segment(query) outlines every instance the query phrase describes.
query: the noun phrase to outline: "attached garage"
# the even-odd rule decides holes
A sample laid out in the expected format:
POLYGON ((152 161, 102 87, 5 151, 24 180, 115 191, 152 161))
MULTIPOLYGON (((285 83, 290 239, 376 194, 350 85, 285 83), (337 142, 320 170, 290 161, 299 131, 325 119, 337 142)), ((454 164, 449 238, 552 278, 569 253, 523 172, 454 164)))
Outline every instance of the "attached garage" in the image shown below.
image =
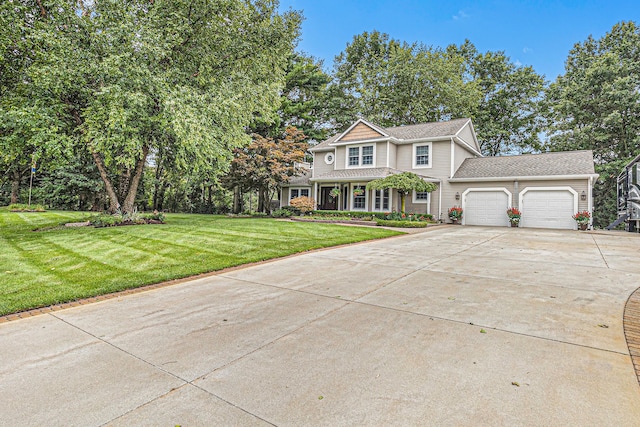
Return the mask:
POLYGON ((526 188, 520 193, 519 200, 519 205, 523 214, 520 227, 563 229, 576 229, 576 223, 572 217, 578 210, 578 193, 570 187, 561 187, 557 188, 549 187, 535 187, 531 188, 526 188))
POLYGON ((509 226, 509 221, 506 212, 511 205, 511 193, 504 188, 495 188, 475 189, 471 188, 466 190, 463 194, 462 207, 464 212, 463 217, 463 224, 468 225, 509 226))
POLYGON ((518 227, 561 229, 576 229, 577 225, 573 217, 577 212, 586 211, 593 212, 593 200, 592 193, 593 185, 598 176, 594 170, 593 156, 591 151, 556 152, 510 156, 466 158, 447 182, 448 188, 444 194, 445 202, 461 204, 463 209, 463 224, 509 226, 506 210, 509 206, 517 208, 523 213, 518 227))

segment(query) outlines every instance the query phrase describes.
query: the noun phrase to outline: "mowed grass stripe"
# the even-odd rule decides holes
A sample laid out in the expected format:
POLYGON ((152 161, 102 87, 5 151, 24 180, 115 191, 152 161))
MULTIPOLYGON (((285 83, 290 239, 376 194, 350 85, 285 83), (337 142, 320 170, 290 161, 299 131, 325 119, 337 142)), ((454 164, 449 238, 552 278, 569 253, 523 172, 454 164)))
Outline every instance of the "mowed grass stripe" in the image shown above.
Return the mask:
POLYGON ((394 235, 399 233, 382 229, 338 226, 330 224, 298 223, 277 221, 272 219, 230 218, 221 216, 176 214, 167 215, 167 224, 96 229, 91 227, 56 227, 65 222, 75 222, 86 219, 90 214, 77 212, 12 213, 0 208, 0 315, 185 277, 312 249, 394 235), (45 230, 35 232, 36 228, 45 230))

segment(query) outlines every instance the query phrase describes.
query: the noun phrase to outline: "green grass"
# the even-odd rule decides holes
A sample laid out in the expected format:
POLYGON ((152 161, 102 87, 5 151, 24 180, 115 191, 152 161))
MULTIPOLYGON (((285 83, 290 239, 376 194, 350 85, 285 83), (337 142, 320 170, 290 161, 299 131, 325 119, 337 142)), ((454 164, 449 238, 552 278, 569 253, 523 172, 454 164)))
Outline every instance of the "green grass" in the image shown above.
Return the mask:
POLYGON ((347 227, 329 224, 278 221, 260 218, 231 218, 209 215, 168 214, 166 224, 100 228, 86 227, 76 228, 54 227, 62 223, 80 221, 87 217, 87 213, 52 211, 41 213, 15 213, 0 207, 0 315, 7 314, 189 276, 252 262, 274 258, 313 249, 396 235, 394 231, 364 227, 347 227))

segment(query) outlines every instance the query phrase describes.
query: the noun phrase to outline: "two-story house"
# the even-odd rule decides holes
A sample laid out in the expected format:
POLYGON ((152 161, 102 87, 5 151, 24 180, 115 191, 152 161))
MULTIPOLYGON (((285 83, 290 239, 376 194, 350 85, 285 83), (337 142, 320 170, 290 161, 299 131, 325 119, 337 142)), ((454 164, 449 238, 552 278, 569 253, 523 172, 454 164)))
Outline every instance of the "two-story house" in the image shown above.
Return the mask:
POLYGON ((506 210, 510 207, 517 207, 524 212, 520 225, 525 227, 562 228, 571 229, 577 227, 572 217, 577 211, 593 209, 592 187, 597 175, 594 170, 593 154, 589 151, 580 151, 493 157, 482 157, 471 119, 463 119, 388 128, 383 128, 360 118, 345 131, 322 142, 310 149, 314 156, 313 167, 306 175, 295 178, 281 190, 281 206, 288 205, 290 200, 299 196, 310 196, 316 201, 317 209, 332 210, 386 212, 399 209, 400 198, 395 190, 366 191, 366 185, 369 181, 405 171, 413 172, 426 180, 437 184, 438 189, 431 193, 415 193, 406 199, 406 212, 429 213, 437 219, 447 220, 447 212, 450 207, 461 206, 464 212, 462 224, 470 225, 509 226, 506 210))

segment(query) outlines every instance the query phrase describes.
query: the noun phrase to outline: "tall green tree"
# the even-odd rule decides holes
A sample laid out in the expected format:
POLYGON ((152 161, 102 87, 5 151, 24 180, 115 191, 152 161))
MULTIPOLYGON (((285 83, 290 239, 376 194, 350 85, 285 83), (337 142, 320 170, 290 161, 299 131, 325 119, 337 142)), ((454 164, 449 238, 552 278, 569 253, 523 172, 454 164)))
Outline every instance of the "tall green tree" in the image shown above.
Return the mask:
MULTIPOLYGON (((37 48, 37 56, 26 72, 38 100, 47 99, 68 127, 67 133, 90 152, 103 181, 111 210, 132 211, 147 158, 163 148, 170 148, 173 155, 173 170, 211 172, 212 164, 223 170, 229 165, 232 148, 250 142, 245 129, 256 114, 265 114, 277 105, 287 57, 298 34, 300 18, 294 11, 278 15, 276 2, 267 0, 162 0, 94 1, 51 0, 37 3, 40 22, 26 34, 37 48)), ((40 137, 49 140, 54 139, 39 132, 40 137)), ((13 19, 24 19, 23 15, 15 15, 13 19)))
POLYGON ((356 35, 351 43, 335 59, 333 76, 334 80, 329 91, 329 103, 335 111, 335 127, 340 128, 352 123, 357 117, 364 117, 383 126, 390 126, 443 120, 469 116, 478 102, 479 92, 474 82, 466 80, 464 58, 457 54, 419 44, 409 44, 392 39, 386 34, 374 31, 356 35))
POLYGON ((493 156, 518 152, 537 151, 541 150, 541 141, 538 135, 541 131, 544 124, 540 117, 541 105, 546 85, 543 77, 535 72, 532 67, 516 65, 501 51, 480 53, 469 40, 459 47, 452 45, 447 48, 448 52, 457 54, 465 58, 469 80, 475 82, 481 94, 471 116, 475 126, 483 154, 493 156))
POLYGON ((640 152, 640 30, 634 21, 617 23, 607 34, 597 40, 590 36, 583 42, 577 43, 570 52, 565 67, 565 72, 549 87, 546 100, 550 125, 548 146, 553 151, 584 149, 593 150, 596 163, 596 171, 601 175, 593 191, 596 201, 594 219, 596 225, 605 226, 616 217, 616 176, 621 170, 622 165, 640 152))
POLYGON ((12 0, 0 3, 0 180, 9 181, 11 188, 10 203, 17 203, 21 182, 27 178, 33 162, 39 164, 41 158, 50 163, 54 163, 57 157, 69 147, 64 144, 67 140, 61 130, 65 126, 59 106, 51 100, 49 93, 35 88, 29 72, 41 54, 42 46, 34 35, 41 28, 46 25, 47 15, 40 1, 12 0))
POLYGON ((273 131, 268 136, 281 136, 288 127, 294 127, 303 133, 310 141, 323 141, 327 136, 326 120, 324 106, 324 94, 331 78, 322 70, 322 62, 302 53, 294 52, 289 57, 287 67, 285 71, 285 83, 282 91, 281 102, 277 112, 278 119, 272 127, 273 131))

